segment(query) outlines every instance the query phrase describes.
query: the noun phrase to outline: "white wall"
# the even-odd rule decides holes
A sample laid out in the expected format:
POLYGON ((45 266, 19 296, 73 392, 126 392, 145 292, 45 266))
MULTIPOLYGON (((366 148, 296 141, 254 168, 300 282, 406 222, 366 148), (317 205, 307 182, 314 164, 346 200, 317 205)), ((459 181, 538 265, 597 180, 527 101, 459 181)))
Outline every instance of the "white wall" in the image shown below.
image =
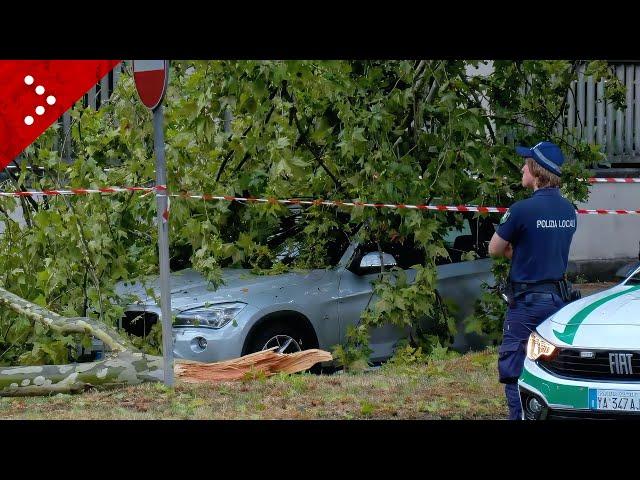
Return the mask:
MULTIPOLYGON (((20 200, 17 198, 15 198, 16 204, 15 210, 11 211, 11 210, 8 211, 10 218, 17 221, 22 226, 26 225, 22 212, 22 209, 20 205, 20 200)), ((0 221, 0 234, 4 233, 5 229, 5 223, 2 221, 0 221)))
MULTIPOLYGON (((578 215, 577 230, 573 239, 569 259, 573 261, 638 257, 640 237, 640 215, 584 215, 578 215)), ((603 183, 591 185, 589 198, 587 202, 578 204, 579 208, 596 209, 624 209, 633 210, 640 209, 640 184, 615 184, 603 183)))
POLYGON ((483 60, 487 64, 480 63, 477 68, 467 65, 466 70, 466 74, 469 76, 481 76, 486 77, 493 73, 493 60, 483 60))

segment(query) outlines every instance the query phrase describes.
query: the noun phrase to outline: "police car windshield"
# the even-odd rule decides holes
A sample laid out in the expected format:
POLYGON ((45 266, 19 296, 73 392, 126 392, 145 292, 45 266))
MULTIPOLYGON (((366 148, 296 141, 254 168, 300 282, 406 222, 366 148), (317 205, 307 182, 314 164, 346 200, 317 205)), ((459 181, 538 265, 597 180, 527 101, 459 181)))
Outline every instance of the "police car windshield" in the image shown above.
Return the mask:
POLYGON ((639 263, 636 268, 635 270, 629 277, 626 281, 625 284, 640 284, 640 263, 639 263))

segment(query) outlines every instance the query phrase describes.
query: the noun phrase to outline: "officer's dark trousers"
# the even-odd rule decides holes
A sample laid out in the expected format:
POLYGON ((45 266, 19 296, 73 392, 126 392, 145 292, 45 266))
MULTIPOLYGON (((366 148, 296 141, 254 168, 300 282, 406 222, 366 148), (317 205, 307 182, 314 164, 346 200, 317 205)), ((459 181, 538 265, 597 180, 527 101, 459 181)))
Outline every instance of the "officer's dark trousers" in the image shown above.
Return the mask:
POLYGON ((559 295, 552 293, 526 293, 516 298, 513 305, 508 308, 503 328, 503 342, 499 349, 498 369, 500 382, 505 384, 505 393, 509 409, 509 419, 513 420, 522 419, 522 413, 517 383, 522 371, 526 353, 526 346, 529 335, 540 323, 565 305, 559 295))

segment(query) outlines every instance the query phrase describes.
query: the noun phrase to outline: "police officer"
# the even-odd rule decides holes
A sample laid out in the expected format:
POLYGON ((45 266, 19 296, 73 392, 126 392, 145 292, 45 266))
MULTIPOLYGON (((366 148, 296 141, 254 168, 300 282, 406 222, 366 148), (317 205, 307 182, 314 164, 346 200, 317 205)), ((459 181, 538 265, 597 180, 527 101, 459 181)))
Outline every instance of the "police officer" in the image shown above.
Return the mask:
POLYGON ((499 349, 498 369, 500 382, 505 384, 505 393, 509 409, 509 418, 514 420, 523 418, 517 383, 522 370, 526 353, 526 345, 529 335, 539 324, 566 304, 571 297, 565 277, 571 240, 576 229, 577 218, 575 209, 569 201, 562 197, 559 190, 560 184, 561 167, 564 162, 563 154, 557 145, 544 141, 531 148, 517 147, 516 152, 525 159, 522 169, 522 185, 533 190, 532 197, 514 203, 501 219, 489 245, 489 254, 493 257, 503 256, 511 259, 507 293, 509 304, 503 328, 503 341, 499 349))

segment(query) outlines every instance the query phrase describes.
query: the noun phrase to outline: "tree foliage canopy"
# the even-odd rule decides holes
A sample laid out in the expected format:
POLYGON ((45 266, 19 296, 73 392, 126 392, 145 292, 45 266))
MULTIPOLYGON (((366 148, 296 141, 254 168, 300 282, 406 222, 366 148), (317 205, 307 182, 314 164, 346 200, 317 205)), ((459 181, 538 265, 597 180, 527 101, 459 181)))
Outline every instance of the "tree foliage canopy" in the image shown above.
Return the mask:
MULTIPOLYGON (((413 204, 422 203, 508 205, 527 194, 520 188, 520 163, 512 150, 515 143, 529 145, 547 138, 559 144, 572 160, 563 172, 564 191, 573 201, 587 198, 587 186, 576 179, 587 175, 584 169, 602 160, 598 145, 585 144, 563 126, 570 83, 576 76, 577 61, 495 61, 490 76, 473 73, 482 62, 457 60, 365 61, 173 61, 165 105, 166 145, 169 191, 280 198, 316 198, 413 204)), ((6 229, 0 240, 2 286, 21 296, 67 316, 98 316, 112 326, 123 313, 114 289, 115 283, 157 271, 155 203, 151 195, 129 194, 104 196, 53 197, 39 200, 20 199, 25 221, 23 225, 10 215, 16 199, 0 198, 0 213, 6 229)), ((424 250, 426 259, 413 286, 381 280, 375 287, 381 299, 389 295, 404 301, 379 303, 364 316, 360 331, 351 332, 357 342, 365 342, 367 325, 388 322, 404 325, 423 315, 439 315, 435 290, 437 259, 447 254, 441 239, 448 225, 462 223, 459 215, 403 210, 311 206, 302 213, 303 252, 292 265, 279 264, 266 239, 290 211, 282 205, 215 202, 181 198, 171 200, 170 244, 173 267, 191 264, 217 285, 225 266, 246 266, 258 271, 325 267, 326 232, 333 226, 365 225, 357 234, 371 241, 411 239, 424 250)), ((155 179, 151 114, 139 103, 131 75, 124 72, 111 99, 96 111, 78 104, 72 111, 72 164, 64 162, 56 141, 61 130, 54 125, 24 152, 22 164, 46 168, 39 174, 23 168, 4 188, 96 187, 110 185, 152 185, 155 179)), ((66 363, 67 350, 79 339, 47 332, 26 319, 0 311, 0 364, 66 363)), ((589 62, 588 73, 607 78, 607 97, 620 105, 625 91, 606 62, 589 62)), ((477 317, 471 329, 492 331, 491 320, 477 317)), ((159 347, 159 328, 142 348, 151 351, 159 347)), ((426 342, 446 342, 445 334, 426 342)), ((449 326, 444 312, 440 321, 449 326)))

